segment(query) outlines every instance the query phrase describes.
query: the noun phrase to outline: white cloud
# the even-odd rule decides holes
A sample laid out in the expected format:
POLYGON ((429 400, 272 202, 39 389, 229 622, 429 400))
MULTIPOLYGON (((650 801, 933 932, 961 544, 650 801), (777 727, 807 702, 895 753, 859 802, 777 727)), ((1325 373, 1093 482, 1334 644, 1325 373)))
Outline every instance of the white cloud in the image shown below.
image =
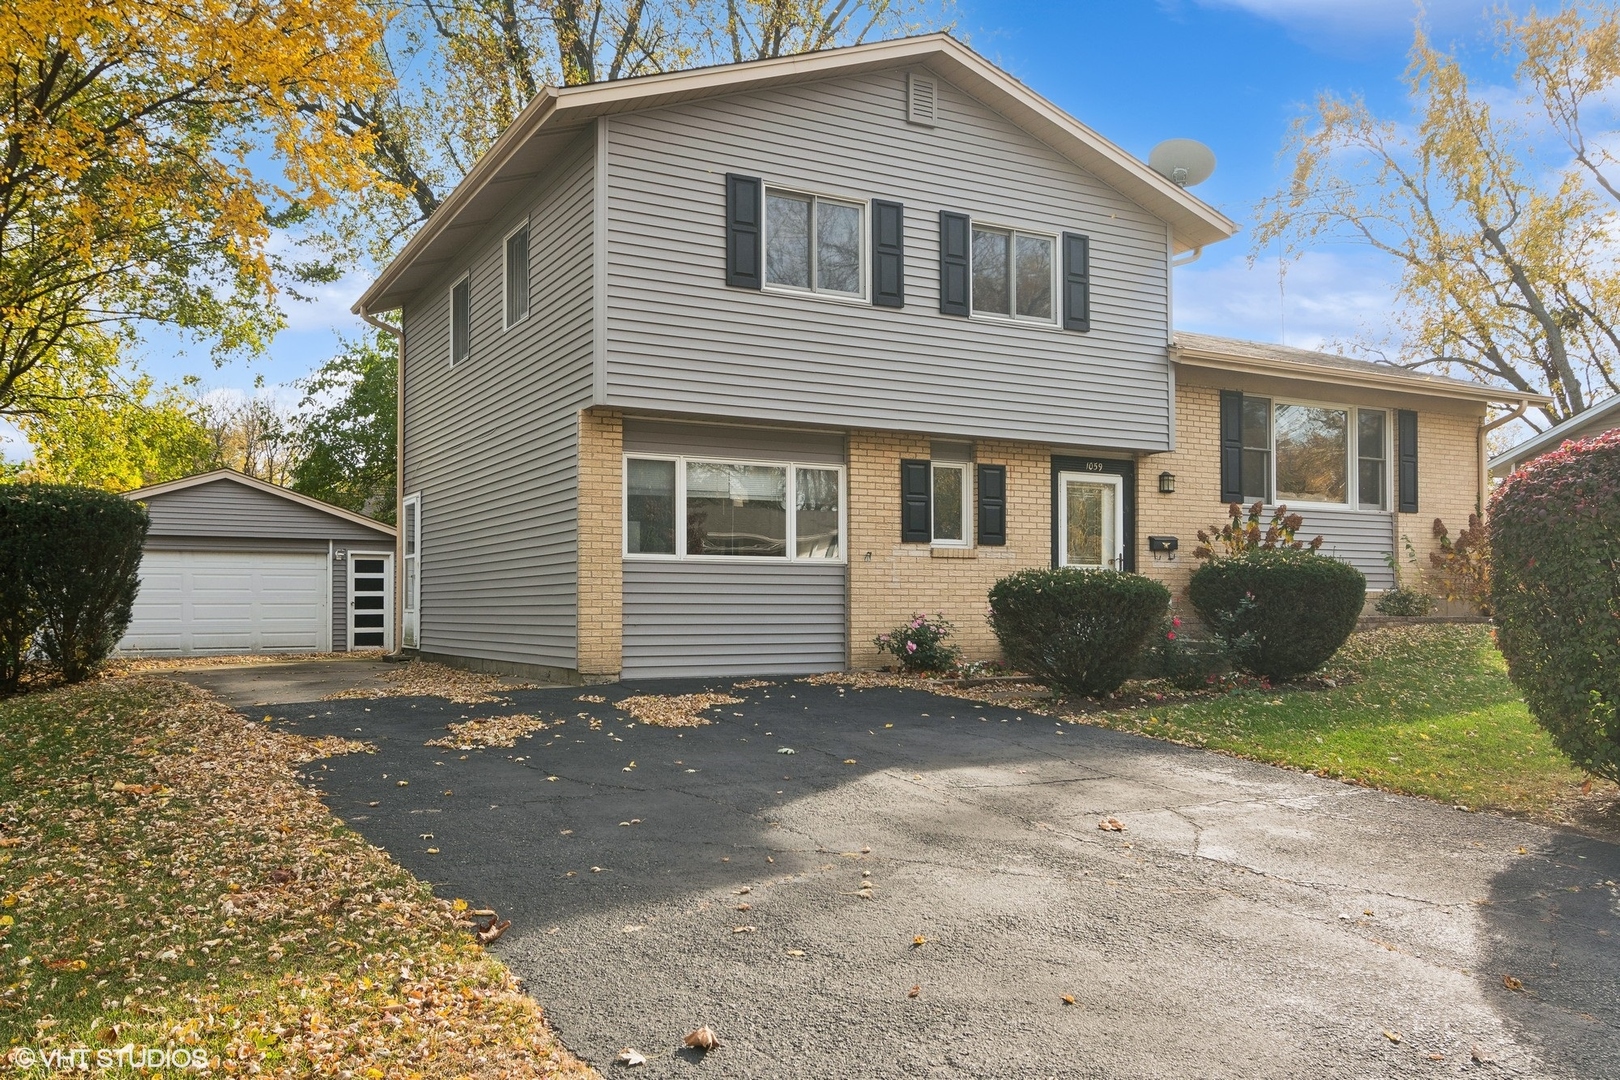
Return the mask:
POLYGON ((1320 250, 1307 253, 1289 267, 1280 291, 1276 260, 1259 260, 1251 268, 1242 254, 1235 253, 1217 262, 1206 259, 1175 271, 1174 318, 1176 329, 1308 348, 1335 347, 1352 340, 1373 344, 1386 340, 1397 281, 1390 266, 1374 254, 1357 251, 1320 250))

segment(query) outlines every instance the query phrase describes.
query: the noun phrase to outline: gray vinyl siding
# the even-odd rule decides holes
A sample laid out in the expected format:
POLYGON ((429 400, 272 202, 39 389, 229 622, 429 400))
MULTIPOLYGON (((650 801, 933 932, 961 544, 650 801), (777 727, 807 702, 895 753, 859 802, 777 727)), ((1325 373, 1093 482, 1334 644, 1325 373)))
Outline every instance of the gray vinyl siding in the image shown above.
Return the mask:
POLYGON ((934 129, 905 124, 905 72, 891 70, 612 117, 608 129, 608 242, 604 404, 702 415, 989 437, 1016 437, 1065 445, 1154 451, 1170 442, 1167 237, 1165 224, 942 80, 939 87, 942 119, 934 129), (808 296, 729 288, 724 283, 724 174, 760 175, 769 184, 833 196, 898 200, 905 204, 905 309, 895 310, 808 296), (938 312, 938 214, 941 209, 966 213, 985 223, 1057 234, 1067 229, 1091 236, 1091 332, 945 316, 938 312))
POLYGON ((729 676, 806 674, 843 669, 846 655, 845 566, 784 562, 771 565, 687 562, 626 562, 624 566, 624 601, 623 677, 627 679, 682 676, 729 676))
POLYGON ((1300 538, 1309 540, 1320 534, 1324 539, 1322 553, 1349 563, 1365 573, 1370 591, 1394 588, 1393 574, 1384 559, 1393 547, 1393 521, 1390 513, 1313 508, 1301 510, 1305 523, 1300 532, 1300 538))
POLYGON ((569 146, 545 172, 527 182, 495 225, 470 238, 462 258, 405 308, 403 488, 422 493, 419 640, 423 652, 568 668, 576 665, 578 410, 591 404, 594 140, 588 133, 569 146), (525 214, 531 218, 530 316, 503 330, 503 237, 525 214), (449 287, 471 268, 471 353, 453 367, 449 363, 449 287))
POLYGON ((623 431, 624 451, 690 456, 705 455, 722 459, 755 459, 840 464, 846 461, 845 438, 841 432, 821 432, 651 420, 625 417, 623 431))

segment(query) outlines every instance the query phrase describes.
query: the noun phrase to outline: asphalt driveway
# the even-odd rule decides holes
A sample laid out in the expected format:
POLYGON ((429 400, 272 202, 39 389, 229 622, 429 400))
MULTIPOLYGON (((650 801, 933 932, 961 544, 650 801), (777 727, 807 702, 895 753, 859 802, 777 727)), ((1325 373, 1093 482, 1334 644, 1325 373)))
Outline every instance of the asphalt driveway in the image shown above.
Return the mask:
MULTIPOLYGON (((442 894, 497 908, 514 926, 497 946, 574 1051, 609 1072, 621 1046, 647 1055, 646 1076, 784 1077, 1115 1077, 1620 1076, 1620 848, 1579 835, 1366 790, 1149 740, 911 691, 823 688, 786 680, 740 691, 713 726, 677 731, 632 724, 610 707, 625 687, 512 691, 510 704, 467 707, 424 698, 310 703, 269 710, 303 731, 371 739, 380 751, 310 765, 308 774, 337 814, 442 894), (460 752, 423 746, 452 720, 519 711, 554 722, 512 749, 460 752), (683 1033, 708 1022, 725 1042, 704 1059, 678 1049, 683 1033), (1124 833, 1098 830, 1105 815, 1121 820, 1124 833)), ((729 681, 636 685, 634 692, 730 689, 729 681)))

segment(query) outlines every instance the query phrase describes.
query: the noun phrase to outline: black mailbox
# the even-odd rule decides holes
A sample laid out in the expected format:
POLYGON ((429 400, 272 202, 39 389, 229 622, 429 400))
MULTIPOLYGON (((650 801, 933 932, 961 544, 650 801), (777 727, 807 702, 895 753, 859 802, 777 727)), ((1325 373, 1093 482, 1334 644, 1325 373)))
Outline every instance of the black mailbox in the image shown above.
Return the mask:
POLYGON ((1150 535, 1148 539, 1148 548, 1151 553, 1175 553, 1179 547, 1178 537, 1174 536, 1150 535))

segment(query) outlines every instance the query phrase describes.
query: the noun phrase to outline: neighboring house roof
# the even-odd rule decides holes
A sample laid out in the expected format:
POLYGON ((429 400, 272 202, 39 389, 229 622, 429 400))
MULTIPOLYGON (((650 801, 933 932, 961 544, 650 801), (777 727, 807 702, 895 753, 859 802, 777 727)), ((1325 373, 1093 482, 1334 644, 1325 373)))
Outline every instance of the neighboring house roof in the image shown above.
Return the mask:
POLYGON ((385 523, 305 495, 229 469, 220 469, 127 492, 123 496, 134 501, 144 501, 167 494, 221 481, 233 482, 248 488, 282 498, 286 500, 374 530, 390 537, 396 536, 395 528, 385 523))
POLYGON ((1616 395, 1518 444, 1490 460, 1489 467, 1493 472, 1510 467, 1558 447, 1565 441, 1600 434, 1612 428, 1620 427, 1620 395, 1616 395))
POLYGON ((515 185, 533 179, 550 158, 596 117, 663 107, 694 100, 898 67, 925 66, 1170 225, 1176 250, 1187 250, 1228 238, 1239 229, 1235 222, 1081 123, 947 34, 940 33, 786 57, 540 91, 362 296, 353 309, 358 315, 393 310, 432 280, 459 251, 469 233, 491 221, 511 199, 515 185))
POLYGON ((1181 332, 1176 332, 1171 343, 1173 361, 1187 366, 1320 380, 1327 378, 1339 384, 1490 402, 1516 402, 1543 403, 1549 400, 1545 395, 1523 393, 1459 379, 1413 371, 1389 365, 1328 353, 1272 344, 1181 332))

